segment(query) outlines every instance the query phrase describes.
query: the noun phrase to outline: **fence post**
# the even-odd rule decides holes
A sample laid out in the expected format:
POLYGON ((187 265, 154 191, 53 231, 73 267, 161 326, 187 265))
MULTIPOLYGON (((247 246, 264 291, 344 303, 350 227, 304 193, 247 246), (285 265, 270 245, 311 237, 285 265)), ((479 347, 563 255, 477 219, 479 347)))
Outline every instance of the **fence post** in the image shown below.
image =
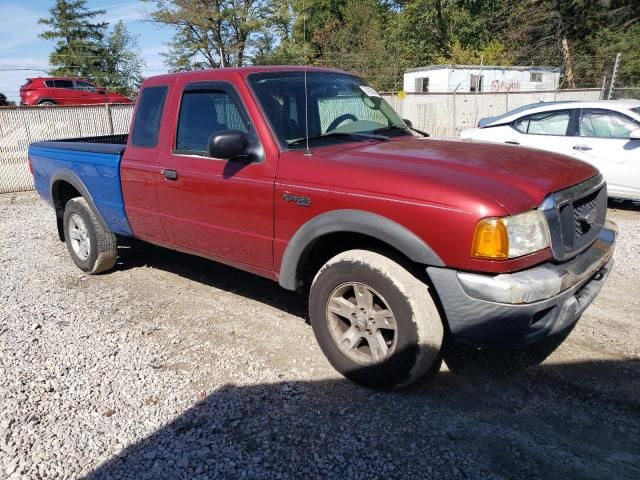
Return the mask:
POLYGON ((114 133, 113 121, 110 106, 108 103, 105 103, 105 109, 107 124, 110 136, 111 135, 115 134, 114 133))
POLYGON ((452 114, 452 136, 456 136, 456 93, 460 86, 462 82, 460 82, 456 87, 453 92, 452 99, 453 103, 452 114))
POLYGON ((619 68, 621 53, 617 53, 615 59, 609 90, 607 100, 610 100, 612 97, 616 80, 617 80, 617 73, 619 68))

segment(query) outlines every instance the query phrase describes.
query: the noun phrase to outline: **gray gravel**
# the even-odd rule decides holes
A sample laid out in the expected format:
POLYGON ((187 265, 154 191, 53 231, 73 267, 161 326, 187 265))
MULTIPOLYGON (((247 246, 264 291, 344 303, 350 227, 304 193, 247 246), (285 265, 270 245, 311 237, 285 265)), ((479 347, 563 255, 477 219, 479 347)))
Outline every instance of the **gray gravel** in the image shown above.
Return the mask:
POLYGON ((609 210, 621 228, 616 267, 602 293, 566 341, 542 365, 516 372, 511 361, 478 361, 453 374, 445 365, 435 380, 398 393, 377 393, 360 388, 336 375, 322 355, 306 321, 305 298, 284 291, 271 282, 211 262, 135 242, 122 247, 117 271, 97 276, 85 276, 72 263, 63 244, 57 241, 53 213, 33 193, 0 195, 0 477, 15 478, 343 478, 595 478, 640 479, 640 209, 609 210))

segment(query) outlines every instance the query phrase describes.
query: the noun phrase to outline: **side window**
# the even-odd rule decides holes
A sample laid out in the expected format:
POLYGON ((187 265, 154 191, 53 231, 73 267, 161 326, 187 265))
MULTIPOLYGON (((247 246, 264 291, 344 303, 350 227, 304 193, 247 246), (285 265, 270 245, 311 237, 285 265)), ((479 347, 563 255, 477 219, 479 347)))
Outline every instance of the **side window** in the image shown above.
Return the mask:
POLYGON ((168 89, 166 86, 155 86, 145 88, 142 92, 139 98, 139 103, 132 131, 132 145, 143 147, 154 147, 157 145, 162 115, 168 89))
POLYGON ((184 152, 207 152, 208 142, 211 135, 219 131, 229 129, 237 129, 248 133, 248 126, 243 119, 236 101, 227 93, 223 91, 194 91, 186 91, 182 97, 176 139, 176 150, 184 152))
POLYGON ((81 81, 76 81, 75 84, 75 89, 90 92, 94 92, 94 94, 97 90, 97 88, 93 85, 87 82, 81 81))
POLYGON ((527 133, 529 125, 529 122, 530 116, 526 116, 514 121, 513 126, 516 130, 522 133, 527 133))
POLYGON ((55 89, 56 88, 69 89, 73 89, 73 81, 69 80, 55 80, 53 81, 55 89))
POLYGON ((632 131, 640 128, 640 126, 631 119, 619 113, 607 110, 599 109, 582 109, 579 124, 579 135, 583 137, 610 138, 627 139, 632 131))
MULTIPOLYGON (((46 80, 44 83, 47 88, 54 88, 54 81, 52 80, 46 80)), ((25 86, 29 84, 27 82, 27 84, 25 86)))
POLYGON ((542 112, 526 116, 514 121, 513 126, 515 129, 522 133, 541 135, 566 136, 569 125, 571 116, 571 110, 561 110, 563 111, 542 112))

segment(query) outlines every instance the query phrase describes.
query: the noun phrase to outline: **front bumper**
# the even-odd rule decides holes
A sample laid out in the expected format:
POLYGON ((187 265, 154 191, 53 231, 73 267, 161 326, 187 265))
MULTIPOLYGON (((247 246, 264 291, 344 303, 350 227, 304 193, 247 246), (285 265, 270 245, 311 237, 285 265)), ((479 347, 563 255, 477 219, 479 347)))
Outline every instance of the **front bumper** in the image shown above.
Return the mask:
POLYGON ((550 262, 521 272, 493 276, 460 272, 445 268, 429 267, 427 271, 440 298, 451 333, 456 341, 479 346, 523 346, 548 335, 558 333, 576 322, 601 289, 613 265, 613 254, 617 233, 616 225, 608 221, 597 238, 590 247, 572 259, 558 264, 550 262))

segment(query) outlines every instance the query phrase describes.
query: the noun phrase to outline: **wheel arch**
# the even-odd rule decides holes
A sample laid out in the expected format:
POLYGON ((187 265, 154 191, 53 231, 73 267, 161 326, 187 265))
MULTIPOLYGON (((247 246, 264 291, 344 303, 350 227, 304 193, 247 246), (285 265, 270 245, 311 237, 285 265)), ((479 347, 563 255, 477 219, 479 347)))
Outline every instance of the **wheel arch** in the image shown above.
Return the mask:
POLYGON ((61 241, 65 241, 63 224, 64 210, 66 204, 70 199, 78 197, 83 197, 87 202, 93 213, 101 225, 107 232, 111 231, 97 208, 89 191, 77 174, 70 170, 65 169, 57 171, 51 178, 50 185, 51 198, 55 209, 58 234, 61 241))
POLYGON ((296 290, 308 280, 309 273, 313 274, 317 263, 345 250, 357 247, 361 248, 369 246, 380 249, 392 250, 414 263, 435 266, 446 266, 442 260, 431 247, 413 232, 397 222, 377 214, 365 211, 347 209, 326 212, 310 220, 300 227, 290 240, 283 256, 279 274, 279 283, 285 289, 296 290), (318 255, 319 250, 322 254, 318 255))

